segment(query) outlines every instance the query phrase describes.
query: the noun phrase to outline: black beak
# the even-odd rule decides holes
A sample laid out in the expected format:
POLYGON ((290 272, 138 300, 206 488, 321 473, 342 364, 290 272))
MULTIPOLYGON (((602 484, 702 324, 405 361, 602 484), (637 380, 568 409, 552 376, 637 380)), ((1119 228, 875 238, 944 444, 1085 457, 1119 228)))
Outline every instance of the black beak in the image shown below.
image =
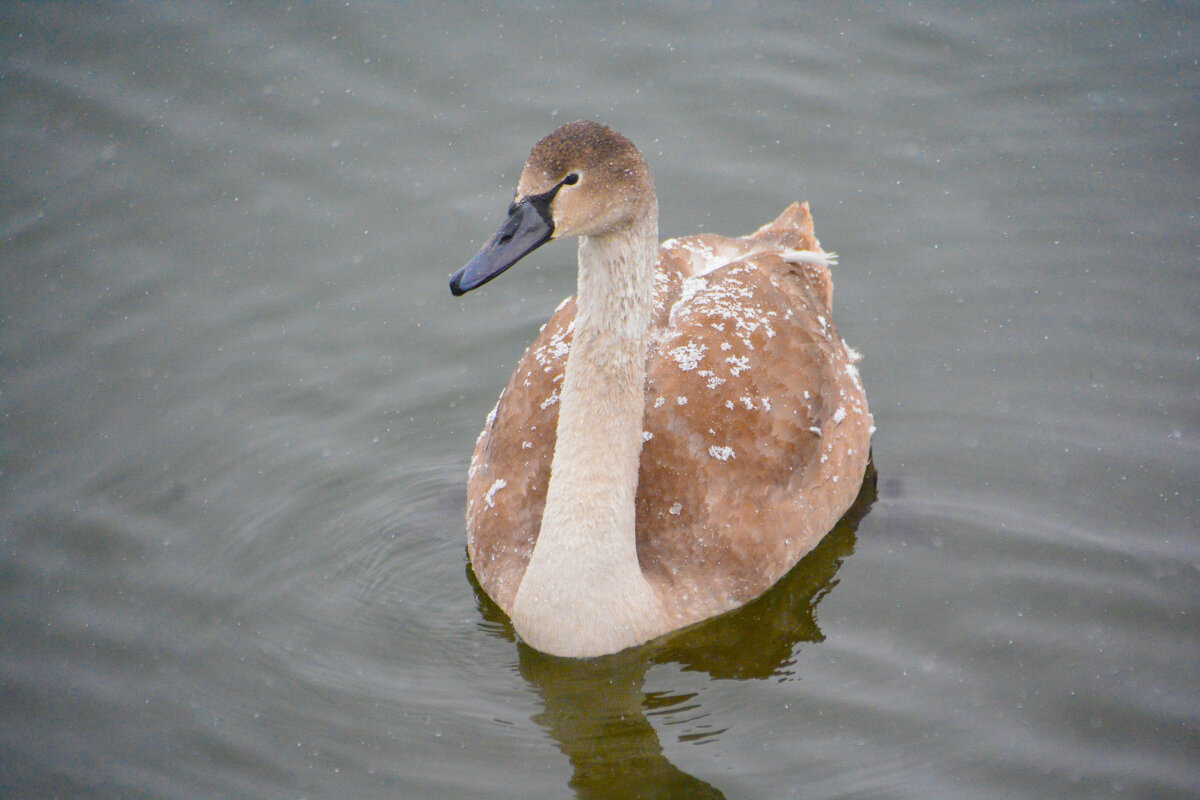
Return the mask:
POLYGON ((544 195, 536 198, 529 198, 513 205, 507 218, 498 231, 466 265, 451 277, 450 288, 454 296, 460 296, 482 285, 502 273, 523 257, 552 238, 554 229, 549 209, 549 198, 544 195))

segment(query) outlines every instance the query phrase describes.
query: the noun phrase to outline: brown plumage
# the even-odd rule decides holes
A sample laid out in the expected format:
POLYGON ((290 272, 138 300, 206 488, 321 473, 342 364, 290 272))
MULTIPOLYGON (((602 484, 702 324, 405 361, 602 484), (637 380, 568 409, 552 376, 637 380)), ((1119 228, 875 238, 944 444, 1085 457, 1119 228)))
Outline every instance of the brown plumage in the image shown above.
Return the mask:
MULTIPOLYGON (((741 239, 705 234, 664 242, 653 266, 653 302, 645 338, 645 372, 635 507, 636 563, 658 602, 646 623, 614 645, 552 644, 545 648, 566 655, 589 655, 626 646, 740 606, 767 590, 829 531, 856 497, 868 460, 872 421, 854 363, 859 357, 842 341, 832 320, 831 256, 820 250, 807 205, 793 204, 776 221, 741 239)), ((467 517, 469 556, 483 589, 510 615, 539 535, 551 472, 567 360, 575 338, 576 300, 564 301, 522 358, 478 440, 470 468, 467 517)), ((576 123, 589 144, 572 149, 570 131, 531 156, 517 199, 558 182, 582 164, 582 175, 595 175, 596 139, 611 131, 594 123, 576 123)), ((644 216, 658 210, 647 170, 648 197, 612 198, 594 181, 592 209, 624 204, 644 216)))

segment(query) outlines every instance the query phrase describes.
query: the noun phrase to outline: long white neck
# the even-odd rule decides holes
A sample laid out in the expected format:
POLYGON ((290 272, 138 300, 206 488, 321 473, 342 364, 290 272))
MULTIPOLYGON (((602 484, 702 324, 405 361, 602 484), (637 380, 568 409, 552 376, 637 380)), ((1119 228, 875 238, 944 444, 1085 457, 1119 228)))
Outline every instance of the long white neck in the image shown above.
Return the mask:
POLYGON ((652 308, 654 258, 657 250, 657 212, 628 229, 614 234, 580 238, 576 321, 561 394, 555 453, 539 537, 514 602, 512 618, 517 631, 534 648, 561 656, 586 656, 618 650, 647 640, 662 631, 662 612, 658 599, 643 575, 636 556, 635 503, 643 421, 647 329, 652 308))

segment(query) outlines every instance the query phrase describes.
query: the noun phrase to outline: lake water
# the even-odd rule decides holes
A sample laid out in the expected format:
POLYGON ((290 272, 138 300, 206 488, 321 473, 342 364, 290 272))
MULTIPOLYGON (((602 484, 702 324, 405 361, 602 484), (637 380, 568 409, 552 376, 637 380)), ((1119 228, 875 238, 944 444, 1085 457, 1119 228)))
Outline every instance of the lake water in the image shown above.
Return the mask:
POLYGON ((683 797, 772 798, 1184 798, 1200 794, 1200 15, 1189 3, 674 5, 5 3, 0 21, 0 792, 10 798, 520 798, 683 797), (465 469, 477 432, 525 345, 574 283, 574 246, 549 245, 484 290, 454 300, 445 281, 498 225, 529 147, 557 125, 581 117, 608 121, 641 146, 657 178, 663 238, 701 231, 746 234, 798 199, 810 199, 823 245, 842 254, 834 273, 838 327, 857 349, 876 424, 873 476, 853 513, 776 589, 751 607, 664 643, 587 663, 557 661, 528 650, 470 581, 464 549, 465 469))

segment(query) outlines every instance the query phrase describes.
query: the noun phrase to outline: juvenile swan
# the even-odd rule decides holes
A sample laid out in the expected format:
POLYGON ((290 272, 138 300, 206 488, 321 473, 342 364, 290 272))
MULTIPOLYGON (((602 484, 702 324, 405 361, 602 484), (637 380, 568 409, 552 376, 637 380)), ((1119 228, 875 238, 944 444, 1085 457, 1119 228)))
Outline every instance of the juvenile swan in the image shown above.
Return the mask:
POLYGON ((577 296, 564 301, 523 356, 478 439, 469 472, 467 519, 469 557, 481 586, 509 615, 518 634, 533 648, 558 656, 587 657, 616 652, 745 604, 768 589, 823 537, 855 500, 868 462, 872 420, 855 365, 859 357, 839 336, 831 314, 833 254, 819 248, 807 205, 793 204, 776 220, 744 238, 704 234, 657 243, 657 200, 649 168, 632 142, 603 124, 585 121, 566 124, 537 143, 524 167, 506 221, 473 259, 450 279, 455 296, 476 289, 549 240, 579 236, 577 296))

